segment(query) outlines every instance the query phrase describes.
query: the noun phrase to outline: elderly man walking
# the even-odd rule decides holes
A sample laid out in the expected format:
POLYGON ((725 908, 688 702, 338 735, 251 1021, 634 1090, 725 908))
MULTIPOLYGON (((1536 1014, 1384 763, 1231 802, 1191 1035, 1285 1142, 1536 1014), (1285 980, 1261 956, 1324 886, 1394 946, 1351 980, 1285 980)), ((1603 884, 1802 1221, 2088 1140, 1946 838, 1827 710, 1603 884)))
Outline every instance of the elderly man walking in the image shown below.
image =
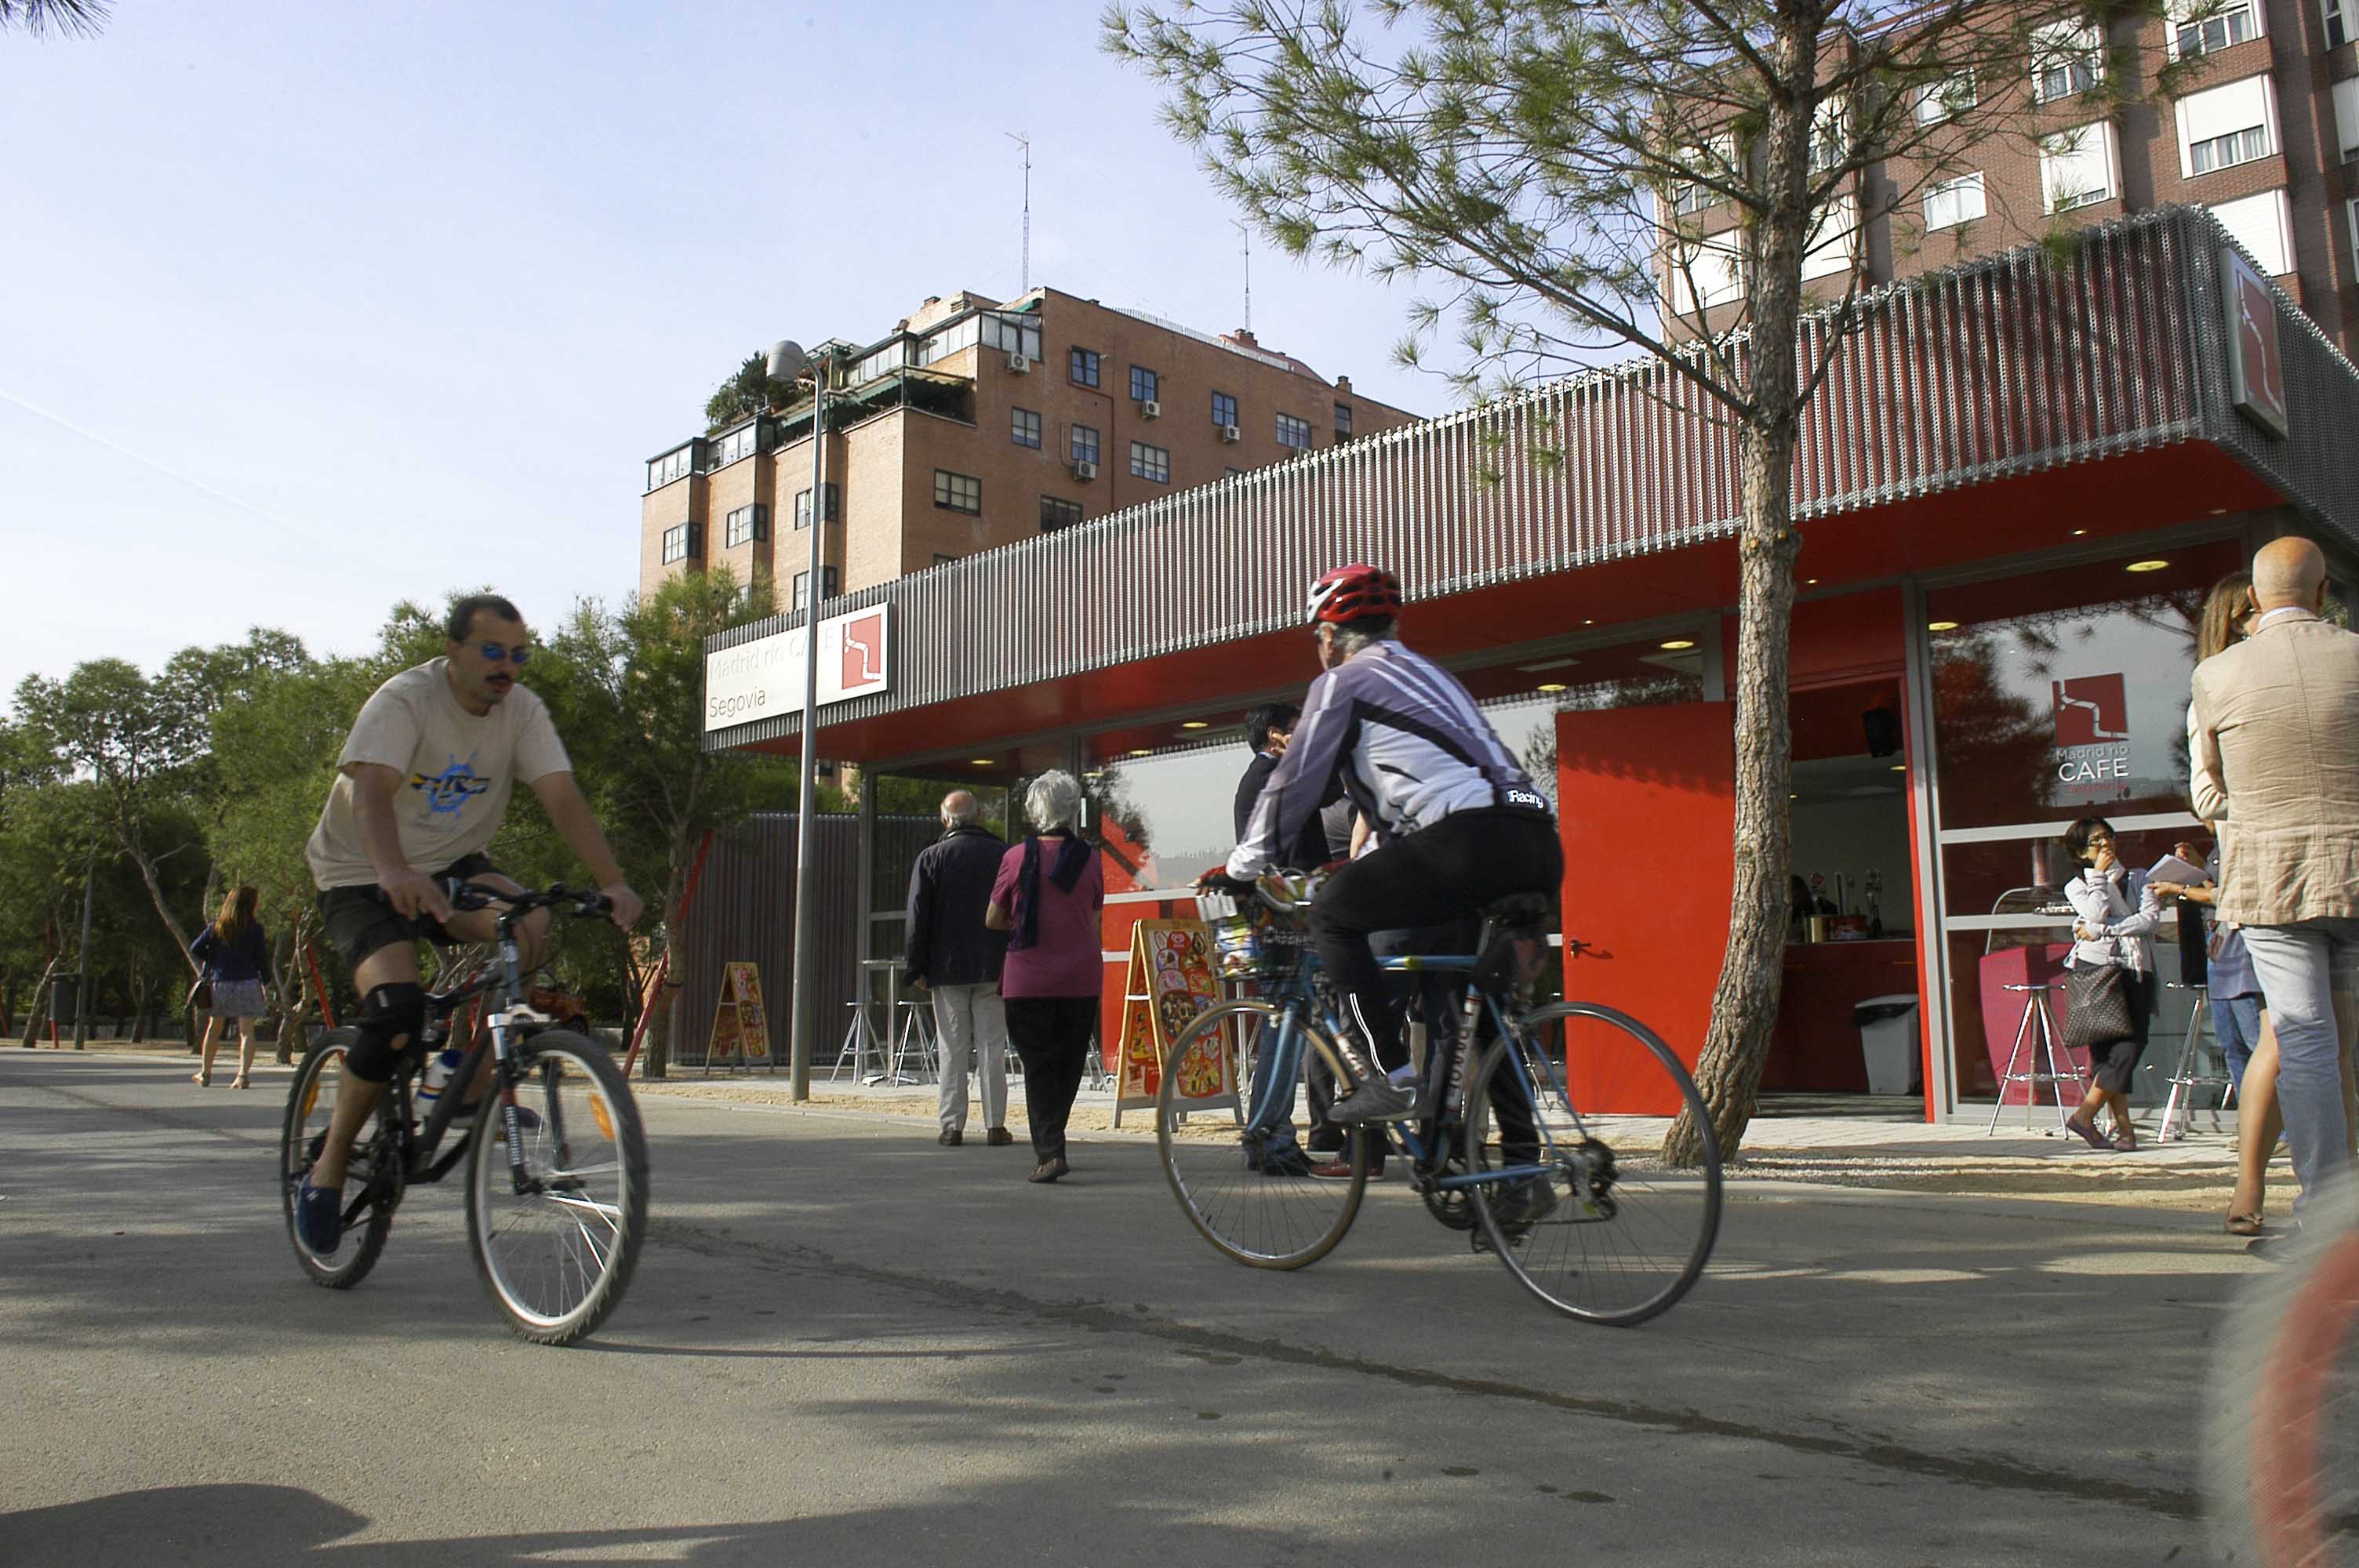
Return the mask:
POLYGON ((2355 1023, 2348 996, 2359 976, 2359 637, 2325 621, 2326 562, 2316 545, 2288 536, 2265 546, 2253 561, 2253 594, 2260 621, 2248 639, 2200 664, 2193 676, 2191 795, 2196 815, 2219 824, 2223 872, 2215 906, 2220 921, 2242 926, 2279 1043, 2278 1099, 2304 1206, 2318 1191, 2343 1175, 2348 1161, 2348 1127, 2339 1063, 2355 1023))
POLYGON ((962 789, 946 795, 940 806, 943 836, 920 854, 912 871, 908 901, 905 968, 910 980, 928 989, 941 1048, 939 1107, 941 1145, 961 1145, 969 1108, 967 1076, 978 1053, 986 1143, 998 1147, 1014 1141, 1006 1127, 1007 1035, 1004 1003, 998 989, 1007 946, 1006 934, 987 929, 984 919, 1006 844, 981 825, 976 796, 962 789))

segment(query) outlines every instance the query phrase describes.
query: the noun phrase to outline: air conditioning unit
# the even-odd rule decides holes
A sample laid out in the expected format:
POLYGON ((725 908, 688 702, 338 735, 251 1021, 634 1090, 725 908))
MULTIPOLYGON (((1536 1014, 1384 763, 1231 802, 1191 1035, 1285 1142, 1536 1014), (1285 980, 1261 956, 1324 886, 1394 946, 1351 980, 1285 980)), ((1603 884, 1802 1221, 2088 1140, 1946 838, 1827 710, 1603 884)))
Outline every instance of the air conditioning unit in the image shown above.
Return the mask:
POLYGON ((1139 407, 1141 417, 1147 419, 1155 419, 1159 417, 1161 412, 1159 401, 1151 399, 1141 401, 1139 407))
POLYGON ((1032 365, 1031 358, 1021 352, 1011 352, 1007 355, 1006 363, 1009 373, 1016 374, 1027 374, 1032 365))
POLYGON ((1097 477, 1098 466, 1095 462, 1085 460, 1077 460, 1072 467, 1076 480, 1084 482, 1093 481, 1097 477))
POLYGON ((1224 443, 1234 444, 1241 439, 1241 428, 1234 425, 1228 425, 1222 427, 1222 438, 1224 443))

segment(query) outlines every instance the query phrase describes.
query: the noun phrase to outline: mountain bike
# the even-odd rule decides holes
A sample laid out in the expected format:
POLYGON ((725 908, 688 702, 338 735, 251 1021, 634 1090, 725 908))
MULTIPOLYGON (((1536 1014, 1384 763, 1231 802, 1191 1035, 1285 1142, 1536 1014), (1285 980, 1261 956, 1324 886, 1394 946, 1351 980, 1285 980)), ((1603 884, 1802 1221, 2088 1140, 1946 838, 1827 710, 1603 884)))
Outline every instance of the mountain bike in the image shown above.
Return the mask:
POLYGON ((1521 1001, 1545 947, 1546 899, 1525 894, 1485 909, 1476 953, 1382 959, 1390 972, 1464 974, 1466 999, 1440 1049, 1425 1049, 1437 1022, 1412 1014, 1408 1033, 1419 1098, 1410 1119, 1351 1129, 1342 1180, 1312 1177, 1295 1139, 1298 1104, 1314 1053, 1345 1087, 1353 1080, 1339 1045, 1340 1008, 1307 936, 1308 881, 1267 875, 1255 885, 1256 910, 1237 911, 1223 894, 1203 899, 1222 973, 1258 990, 1201 1011, 1171 1044, 1158 1090, 1158 1144, 1169 1186, 1196 1229, 1221 1252, 1247 1266, 1290 1271, 1318 1260, 1340 1243, 1359 1212, 1374 1159, 1398 1159, 1433 1217, 1495 1253, 1510 1273, 1550 1308, 1582 1321, 1629 1326, 1660 1314, 1688 1292, 1702 1271, 1715 1242, 1723 1195, 1718 1153, 1708 1137, 1695 1170, 1671 1169, 1658 1155, 1663 1119, 1684 1109, 1708 1126, 1701 1097, 1677 1055, 1645 1024, 1611 1008, 1575 1000, 1532 1008, 1521 1001), (1226 1124, 1188 1106, 1226 1071, 1240 1108, 1226 1124), (1580 1109, 1581 1100, 1611 1102, 1638 1114, 1594 1115, 1580 1109))
POLYGON ((2263 1271, 2233 1300, 2216 1346, 2203 1449, 2208 1511, 2220 1561, 2246 1568, 2321 1568, 2359 1563, 2359 1180, 2348 1177, 2305 1203, 2299 1234, 2271 1238, 2263 1271))
POLYGON ((348 1290, 367 1277, 384 1249, 396 1212, 409 1184, 439 1182, 464 1160, 468 1238, 484 1285, 519 1335, 538 1344, 570 1345, 593 1331, 624 1298, 647 1232, 648 1152, 628 1082, 604 1046, 531 1009, 514 929, 519 918, 539 907, 592 919, 612 914, 603 894, 559 886, 513 893, 453 880, 448 890, 455 910, 499 909, 495 958, 427 997, 426 1021, 419 1038, 401 1053, 374 1114, 356 1138, 347 1173, 342 1246, 331 1257, 312 1253, 294 1231, 295 1199, 325 1140, 356 1030, 330 1030, 308 1053, 289 1091, 278 1168, 287 1227, 299 1263, 316 1283, 348 1290), (485 1026, 420 1118, 419 1074, 451 1040, 453 1016, 477 997, 484 998, 485 1026), (488 1054, 493 1068, 482 1100, 465 1104, 488 1054), (463 1120, 456 1145, 441 1152, 444 1136, 463 1120))

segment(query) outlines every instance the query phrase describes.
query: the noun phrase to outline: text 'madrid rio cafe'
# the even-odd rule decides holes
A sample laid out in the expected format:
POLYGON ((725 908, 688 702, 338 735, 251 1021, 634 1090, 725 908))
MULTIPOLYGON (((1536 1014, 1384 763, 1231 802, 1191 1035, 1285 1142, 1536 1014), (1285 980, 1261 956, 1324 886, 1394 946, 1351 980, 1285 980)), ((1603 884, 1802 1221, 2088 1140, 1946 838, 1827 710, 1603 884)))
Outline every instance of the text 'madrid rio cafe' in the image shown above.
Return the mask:
MULTIPOLYGON (((1810 893, 1790 941, 1765 1094, 1909 1096, 1930 1119, 1990 1114, 2026 1019, 2023 986, 2055 978, 2071 935, 2057 837, 2074 816, 2104 815, 2137 866, 2192 837, 2184 723, 2200 608, 2208 587, 2269 537, 2298 531, 2325 546, 2344 604, 2359 567, 2359 375, 2204 212, 2172 207, 2089 230, 2069 257, 2030 247, 1873 294, 1805 416, 1794 481, 1803 542, 1791 652, 1793 873, 1810 893), (1906 1049, 1867 1050, 1862 1027, 1881 1020, 1906 1049)), ((1106 868, 1106 1040, 1114 1040, 1136 922, 1190 913, 1189 884, 1230 849, 1243 713, 1258 701, 1299 698, 1318 669, 1300 605, 1318 573, 1351 560, 1387 565, 1405 585, 1404 640, 1455 670, 1557 803, 1566 854, 1560 915, 1566 991, 1636 1013, 1692 1062, 1706 1028, 1730 898, 1738 485, 1733 439, 1693 389, 1651 361, 1581 373, 1515 398, 1353 442, 831 600, 821 608, 821 754, 863 771, 1003 791, 1056 767, 1089 782, 1106 868)), ((800 614, 719 636, 708 645, 707 746, 799 751, 800 614)), ((885 821, 864 787, 852 922, 860 959, 900 952, 902 898, 924 825, 885 821)), ((2141 1095, 2159 1098, 2193 1012, 2195 991, 2168 989, 2141 1095)), ((784 988, 786 953, 713 955, 761 958, 784 988)), ((1805 324, 1806 363, 1831 328, 1805 324)))

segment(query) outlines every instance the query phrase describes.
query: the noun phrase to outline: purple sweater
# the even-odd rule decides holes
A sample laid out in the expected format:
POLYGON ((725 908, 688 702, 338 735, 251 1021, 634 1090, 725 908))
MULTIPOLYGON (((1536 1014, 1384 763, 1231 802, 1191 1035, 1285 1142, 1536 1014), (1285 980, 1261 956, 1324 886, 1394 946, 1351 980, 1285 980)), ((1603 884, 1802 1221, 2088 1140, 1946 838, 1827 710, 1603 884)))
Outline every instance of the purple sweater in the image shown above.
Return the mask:
MULTIPOLYGON (((1004 998, 1061 998, 1099 996, 1103 979, 1100 915, 1103 902, 1103 878, 1098 856, 1093 854, 1070 892, 1059 890, 1048 873, 1054 853, 1054 841, 1044 839, 1037 945, 1007 953, 999 989, 1004 998)), ((1007 914, 1014 927, 1020 930, 1024 921, 1018 893, 1024 847, 1019 842, 1004 854, 991 894, 992 903, 1007 914)))

